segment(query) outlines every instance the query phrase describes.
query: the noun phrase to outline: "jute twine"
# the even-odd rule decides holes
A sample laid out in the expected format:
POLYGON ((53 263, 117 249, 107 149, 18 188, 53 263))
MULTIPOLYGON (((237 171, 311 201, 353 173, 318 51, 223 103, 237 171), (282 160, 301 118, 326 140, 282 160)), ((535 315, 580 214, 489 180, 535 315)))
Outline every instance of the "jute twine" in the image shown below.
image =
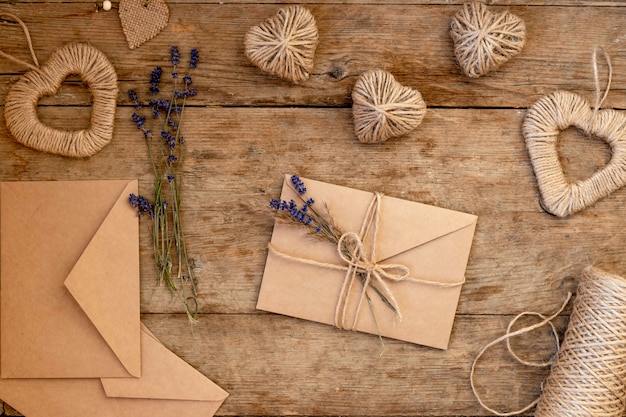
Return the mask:
POLYGON ((598 110, 609 92, 612 70, 608 55, 603 52, 608 65, 608 79, 607 86, 603 95, 599 86, 596 58, 598 50, 593 51, 593 66, 596 85, 596 98, 594 107, 581 95, 565 91, 557 91, 540 99, 529 108, 523 123, 523 132, 526 144, 542 198, 542 205, 547 212, 560 217, 564 217, 584 209, 626 184, 626 115, 611 109, 598 110), (559 133, 570 126, 574 126, 590 137, 595 136, 605 141, 611 148, 612 156, 608 164, 584 180, 571 183, 566 179, 559 158, 557 147, 559 133))
MULTIPOLYGON (((553 363, 551 371, 543 386, 542 395, 527 407, 513 412, 501 412, 487 407, 480 399, 474 385, 474 374, 476 363, 485 351, 495 344, 530 331, 543 325, 551 325, 556 338, 555 329, 551 322, 564 308, 567 303, 555 314, 532 326, 511 333, 509 327, 506 334, 483 348, 473 363, 470 377, 474 393, 485 408, 495 414, 505 416, 520 414, 536 405, 535 417, 621 417, 626 409, 626 280, 619 276, 607 273, 596 268, 588 268, 582 274, 564 340, 553 363)), ((521 361, 525 364, 535 366, 543 365, 521 361)), ((513 353, 509 344, 509 351, 513 353)))
POLYGON ((119 15, 122 29, 130 49, 135 49, 154 37, 158 34, 167 26, 169 19, 169 8, 164 0, 120 0, 119 7, 119 15))
POLYGON ((314 17, 308 9, 298 5, 292 5, 281 9, 273 16, 269 18, 259 25, 250 28, 244 38, 245 53, 252 63, 263 71, 297 83, 308 79, 313 68, 315 51, 318 43, 318 31, 314 17))
POLYGON ((361 142, 368 143, 384 142, 390 138, 404 135, 420 125, 426 112, 426 105, 419 91, 403 85, 396 81, 392 74, 383 70, 371 70, 362 74, 355 84, 352 93, 354 126, 356 135, 361 142))
POLYGON ((10 89, 5 102, 5 116, 7 127, 18 142, 37 150, 70 157, 86 157, 97 153, 112 140, 118 88, 115 70, 104 54, 92 46, 81 43, 70 43, 58 49, 43 66, 39 67, 26 26, 18 17, 8 13, 0 13, 20 23, 24 31, 35 66, 2 52, 0 55, 31 69, 18 80, 10 89), (93 96, 93 105, 89 129, 71 131, 52 128, 41 123, 37 114, 37 102, 44 96, 55 94, 66 77, 71 74, 78 74, 89 86, 93 96))
POLYGON ((517 16, 507 11, 500 13, 493 13, 483 3, 472 2, 466 4, 457 12, 452 21, 450 34, 454 44, 454 52, 458 63, 467 76, 475 78, 482 76, 496 69, 511 58, 520 53, 525 43, 526 30, 524 21, 517 16))
POLYGON ((397 317, 401 320, 403 316, 399 305, 389 284, 401 282, 405 282, 449 288, 461 286, 464 282, 445 283, 413 278, 409 276, 410 272, 407 266, 400 264, 385 264, 376 262, 376 239, 383 195, 375 192, 366 212, 359 233, 353 232, 343 233, 337 243, 337 253, 344 263, 340 265, 292 256, 277 249, 270 243, 268 247, 270 252, 284 259, 331 270, 345 271, 344 277, 336 306, 334 318, 334 325, 340 329, 349 330, 356 330, 362 306, 368 298, 368 288, 372 282, 385 297, 396 313, 397 317), (357 282, 361 282, 361 290, 354 312, 349 311, 348 300, 357 282), (365 248, 364 243, 367 238, 372 242, 369 253, 365 248), (352 321, 348 319, 349 315, 353 316, 352 321))

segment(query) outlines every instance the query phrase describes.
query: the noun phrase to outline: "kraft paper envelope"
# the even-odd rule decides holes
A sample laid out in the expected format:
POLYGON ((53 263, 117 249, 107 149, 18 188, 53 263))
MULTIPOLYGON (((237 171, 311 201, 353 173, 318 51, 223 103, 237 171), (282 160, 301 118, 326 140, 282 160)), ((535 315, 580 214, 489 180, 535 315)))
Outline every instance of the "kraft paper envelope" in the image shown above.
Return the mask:
POLYGON ((198 417, 209 417, 214 414, 226 398, 228 394, 162 345, 143 325, 141 330, 142 358, 142 378, 66 379, 0 379, 0 398, 11 405, 27 417, 83 417, 88 416, 111 417, 129 416, 136 417, 168 417, 175 416, 198 417))
MULTIPOLYGON (((355 330, 384 336, 442 349, 447 349, 475 229, 477 216, 391 197, 382 196, 375 245, 376 263, 403 265, 408 268, 410 278, 426 282, 387 282, 402 314, 401 320, 370 287, 368 293, 372 301, 372 311, 366 302, 362 303, 355 330)), ((301 261, 308 260, 323 264, 344 265, 335 245, 326 240, 312 237, 302 225, 296 226, 277 220, 271 240, 273 250, 269 251, 257 304, 258 309, 328 324, 335 324, 335 312, 346 272, 301 261)), ((344 187, 301 178, 307 189, 304 199, 313 198, 318 210, 326 205, 328 211, 341 231, 358 233, 374 194, 344 187)), ((350 323, 354 321, 362 289, 359 281, 348 294, 346 304, 350 323)), ((281 198, 287 201, 294 200, 301 206, 303 201, 291 186, 290 177, 286 175, 281 198)), ((366 237, 363 243, 367 250, 371 250, 374 242, 368 242, 366 237)))
POLYGON ((0 347, 0 378, 55 378, 134 377, 141 376, 138 222, 136 212, 128 203, 129 193, 137 193, 137 181, 50 181, 46 182, 7 182, 0 184, 0 334, 3 342, 0 347))

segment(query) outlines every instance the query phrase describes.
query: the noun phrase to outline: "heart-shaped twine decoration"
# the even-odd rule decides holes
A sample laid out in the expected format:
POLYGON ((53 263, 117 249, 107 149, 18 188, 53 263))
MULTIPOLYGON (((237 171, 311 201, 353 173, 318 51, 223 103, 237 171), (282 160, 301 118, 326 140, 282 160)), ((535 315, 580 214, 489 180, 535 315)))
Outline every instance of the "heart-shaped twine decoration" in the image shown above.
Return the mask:
POLYGON ((546 211, 559 217, 564 217, 584 209, 626 184, 626 114, 610 109, 598 110, 608 93, 612 72, 609 57, 605 54, 609 68, 609 80, 603 97, 601 99, 597 75, 596 54, 594 50, 593 62, 596 79, 596 102, 594 107, 581 95, 565 91, 557 91, 540 99, 530 107, 523 123, 523 133, 542 198, 542 205, 546 211), (573 125, 589 136, 593 135, 605 141, 611 148, 612 156, 608 164, 584 180, 573 183, 567 181, 560 163, 557 148, 557 143, 560 132, 573 125))
POLYGON ((5 101, 5 119, 8 129, 17 141, 29 147, 42 151, 72 157, 84 157, 94 155, 112 140, 118 88, 115 69, 102 52, 92 46, 81 43, 70 43, 57 50, 43 66, 39 68, 26 25, 17 17, 8 13, 0 13, 18 22, 24 30, 35 66, 0 51, 0 55, 32 69, 25 74, 10 88, 5 101), (93 104, 90 128, 73 131, 55 129, 41 123, 37 114, 37 102, 44 96, 55 94, 68 74, 78 74, 89 86, 93 96, 93 104))
POLYGON ((464 4, 462 8, 457 12, 452 21, 450 34, 454 44, 454 52, 458 63, 466 75, 473 78, 477 78, 496 69, 511 58, 520 53, 525 43, 525 22, 517 16, 507 11, 500 13, 493 13, 483 3, 473 2, 464 4))
POLYGON ((269 18, 259 25, 253 27, 246 33, 244 41, 245 53, 251 62, 263 71, 297 83, 308 79, 312 70, 314 57, 318 42, 318 31, 314 17, 309 10, 298 5, 294 5, 280 9, 277 14, 269 18))
POLYGON ((130 49, 135 49, 151 39, 161 32, 167 26, 169 19, 169 9, 164 0, 120 0, 119 5, 119 13, 122 29, 130 49))
POLYGON ((362 74, 355 84, 352 93, 354 126, 356 135, 361 142, 368 143, 383 142, 390 138, 403 135, 414 129, 421 123, 426 111, 426 105, 419 91, 403 85, 396 81, 392 74, 383 70, 371 70, 362 74))

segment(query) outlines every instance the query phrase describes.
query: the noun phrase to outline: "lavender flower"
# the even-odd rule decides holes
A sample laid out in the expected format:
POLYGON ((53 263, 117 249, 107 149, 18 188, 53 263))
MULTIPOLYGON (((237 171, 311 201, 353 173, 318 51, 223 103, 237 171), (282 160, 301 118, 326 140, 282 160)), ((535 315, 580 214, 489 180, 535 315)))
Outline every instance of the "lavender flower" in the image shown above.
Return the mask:
POLYGON ((194 48, 195 49, 191 49, 191 56, 190 60, 189 67, 193 69, 196 68, 199 61, 199 55, 198 50, 194 48))
POLYGON ((161 77, 162 73, 162 68, 157 66, 158 67, 155 67, 151 74, 150 84, 151 82, 150 92, 153 94, 158 94, 160 90, 159 87, 161 77))
POLYGON ((137 93, 134 90, 130 89, 129 88, 128 93, 130 99, 133 103, 136 109, 139 109, 143 107, 142 103, 139 101, 137 93))
POLYGON ((298 193, 298 194, 302 195, 306 193, 306 188, 303 183, 297 175, 293 175, 291 178, 291 181, 295 188, 298 193))
POLYGON ((183 78, 183 82, 187 85, 193 84, 192 83, 192 77, 188 75, 184 77, 183 78))
POLYGON ((132 207, 137 209, 138 216, 145 214, 149 215, 150 217, 154 217, 154 207, 145 197, 136 195, 131 193, 129 197, 129 202, 132 207))
POLYGON ((174 66, 179 65, 180 61, 180 56, 179 51, 177 46, 171 46, 171 61, 174 66))
POLYGON ((133 113, 132 115, 132 119, 135 123, 137 127, 137 129, 142 130, 144 129, 144 125, 146 120, 146 117, 138 115, 137 113, 133 113))

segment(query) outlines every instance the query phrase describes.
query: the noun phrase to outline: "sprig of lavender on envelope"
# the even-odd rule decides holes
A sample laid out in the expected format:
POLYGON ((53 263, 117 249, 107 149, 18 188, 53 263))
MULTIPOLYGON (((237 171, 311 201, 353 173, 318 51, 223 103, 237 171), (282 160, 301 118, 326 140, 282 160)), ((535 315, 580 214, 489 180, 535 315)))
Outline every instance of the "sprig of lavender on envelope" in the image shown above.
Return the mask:
POLYGON ((197 95, 196 89, 192 88, 191 71, 197 67, 199 56, 197 49, 191 50, 188 70, 181 83, 179 75, 180 54, 177 46, 171 46, 171 54, 173 90, 168 99, 158 98, 163 72, 161 67, 155 67, 150 76, 150 100, 145 104, 140 101, 137 92, 129 89, 128 94, 137 111, 132 114, 132 119, 138 129, 143 132, 149 155, 154 178, 152 202, 142 196, 129 195, 129 203, 138 210, 138 215, 146 214, 153 221, 152 233, 155 265, 159 275, 159 283, 165 283, 176 296, 181 300, 190 321, 194 323, 197 319, 197 298, 196 280, 193 274, 193 263, 188 254, 181 219, 181 193, 182 173, 181 166, 183 162, 185 139, 182 133, 183 116, 187 99, 197 95), (142 109, 149 109, 149 118, 139 113, 142 109))
MULTIPOLYGON (((290 179, 292 188, 303 202, 301 207, 293 199, 289 201, 278 199, 271 199, 269 203, 270 208, 275 209, 275 216, 287 224, 298 225, 306 227, 311 236, 325 240, 337 247, 344 233, 334 222, 328 208, 325 204, 323 208, 319 208, 315 204, 315 200, 307 195, 307 189, 303 181, 296 175, 292 175, 290 179)), ((399 312, 395 306, 375 284, 371 279, 367 283, 387 306, 397 313, 399 312)), ((349 242, 343 241, 343 245, 340 249, 346 258, 350 258, 354 252, 349 246, 349 242)), ((362 285, 366 284, 366 274, 362 272, 357 272, 357 275, 362 285)), ((365 295, 369 306, 375 321, 376 321, 374 314, 371 300, 366 291, 365 295)))

